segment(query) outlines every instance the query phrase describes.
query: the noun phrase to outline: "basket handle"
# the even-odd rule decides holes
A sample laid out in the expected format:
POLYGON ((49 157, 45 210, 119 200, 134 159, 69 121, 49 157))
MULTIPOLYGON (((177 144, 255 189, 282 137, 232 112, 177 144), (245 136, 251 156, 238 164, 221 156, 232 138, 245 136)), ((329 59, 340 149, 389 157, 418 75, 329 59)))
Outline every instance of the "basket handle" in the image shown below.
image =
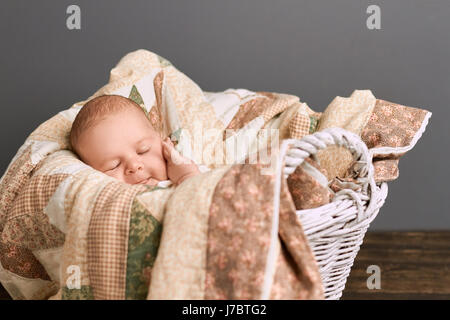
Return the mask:
POLYGON ((289 148, 286 154, 284 172, 286 179, 296 168, 303 163, 305 159, 311 156, 315 156, 318 151, 330 146, 334 145, 346 147, 352 154, 356 162, 355 169, 358 173, 358 178, 363 179, 375 187, 372 159, 372 155, 369 151, 366 145, 359 136, 349 131, 339 128, 330 128, 305 136, 301 139, 285 139, 282 144, 288 144, 289 148))

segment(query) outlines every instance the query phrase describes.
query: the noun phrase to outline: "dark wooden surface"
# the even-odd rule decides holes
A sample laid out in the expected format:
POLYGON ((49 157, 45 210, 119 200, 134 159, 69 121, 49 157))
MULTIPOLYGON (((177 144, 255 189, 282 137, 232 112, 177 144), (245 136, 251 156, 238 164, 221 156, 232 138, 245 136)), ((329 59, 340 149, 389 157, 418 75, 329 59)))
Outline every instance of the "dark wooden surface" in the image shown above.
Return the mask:
MULTIPOLYGON (((367 233, 362 246, 355 261, 344 291, 342 299, 450 299, 450 230, 440 232, 371 232, 367 233), (368 290, 367 285, 367 280, 370 275, 366 271, 369 265, 378 265, 381 272, 381 289, 368 290)), ((11 298, 0 284, 0 300, 6 300, 11 298)))
POLYGON ((450 231, 441 231, 439 232, 387 232, 367 233, 351 272, 341 299, 450 299, 450 231), (370 264, 379 266, 381 273, 381 289, 368 290, 367 285, 367 280, 370 274, 365 271, 370 264))

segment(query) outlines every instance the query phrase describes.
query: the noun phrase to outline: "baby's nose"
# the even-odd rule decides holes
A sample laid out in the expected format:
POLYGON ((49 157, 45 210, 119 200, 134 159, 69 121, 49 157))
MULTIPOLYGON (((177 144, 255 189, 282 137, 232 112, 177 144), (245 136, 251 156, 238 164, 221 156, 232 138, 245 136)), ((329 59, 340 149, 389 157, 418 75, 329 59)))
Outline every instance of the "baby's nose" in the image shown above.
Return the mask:
POLYGON ((134 173, 139 170, 142 170, 143 168, 142 164, 138 162, 133 162, 128 166, 126 170, 126 174, 130 174, 134 173))

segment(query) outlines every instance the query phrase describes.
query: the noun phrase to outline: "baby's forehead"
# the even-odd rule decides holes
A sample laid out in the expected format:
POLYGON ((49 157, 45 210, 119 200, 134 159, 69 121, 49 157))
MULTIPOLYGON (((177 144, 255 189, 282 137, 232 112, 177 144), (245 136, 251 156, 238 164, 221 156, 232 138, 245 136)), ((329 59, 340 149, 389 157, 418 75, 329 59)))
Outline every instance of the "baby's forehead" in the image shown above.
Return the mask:
MULTIPOLYGON (((137 109, 133 107, 135 109, 123 110, 119 111, 112 114, 107 114, 100 120, 112 120, 120 126, 122 130, 130 130, 134 132, 138 131, 145 133, 157 134, 144 112, 137 109)), ((115 127, 108 126, 108 121, 101 121, 96 124, 99 126, 105 125, 111 130, 115 130, 115 127)))
POLYGON ((139 110, 136 107, 132 106, 128 108, 109 113, 105 113, 101 115, 100 120, 102 120, 114 117, 120 122, 123 122, 125 125, 131 122, 135 123, 136 122, 150 123, 143 111, 139 110))

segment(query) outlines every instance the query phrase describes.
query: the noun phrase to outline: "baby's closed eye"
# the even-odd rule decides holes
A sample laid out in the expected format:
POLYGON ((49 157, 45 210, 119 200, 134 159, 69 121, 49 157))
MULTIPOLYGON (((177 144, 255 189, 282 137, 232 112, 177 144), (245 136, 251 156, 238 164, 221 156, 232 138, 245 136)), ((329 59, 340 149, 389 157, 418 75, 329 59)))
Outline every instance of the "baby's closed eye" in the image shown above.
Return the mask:
POLYGON ((111 171, 118 168, 119 167, 121 163, 119 161, 118 163, 114 165, 109 169, 105 170, 107 171, 111 171))
POLYGON ((149 150, 150 152, 151 147, 150 146, 146 146, 148 147, 145 147, 141 149, 136 153, 139 155, 141 155, 147 153, 149 150))

